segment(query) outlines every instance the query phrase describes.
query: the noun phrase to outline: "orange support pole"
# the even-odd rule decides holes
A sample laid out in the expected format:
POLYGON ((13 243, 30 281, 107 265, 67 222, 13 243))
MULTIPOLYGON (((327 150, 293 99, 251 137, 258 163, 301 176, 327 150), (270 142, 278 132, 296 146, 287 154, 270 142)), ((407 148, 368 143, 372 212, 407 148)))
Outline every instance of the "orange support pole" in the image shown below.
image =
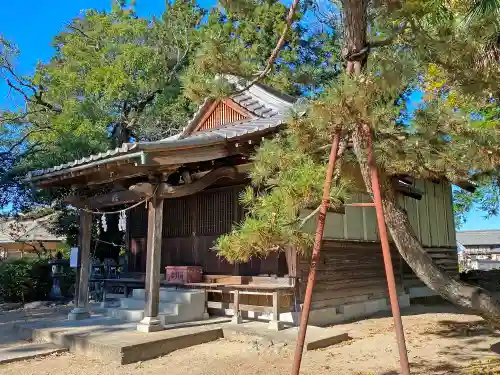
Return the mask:
POLYGON ((301 317, 299 332, 296 345, 294 357, 294 362, 292 370, 292 375, 297 375, 299 374, 304 344, 309 316, 313 290, 316 279, 316 267, 319 262, 322 241, 327 210, 329 202, 330 191, 333 173, 335 167, 337 154, 340 141, 340 133, 336 132, 333 139, 323 190, 323 194, 316 229, 310 269, 308 279, 301 317))
POLYGON ((388 236, 383 209, 378 172, 373 153, 372 134, 370 129, 366 128, 368 143, 367 155, 370 172, 374 203, 375 203, 376 214, 382 249, 386 276, 387 280, 390 300, 393 317, 395 326, 395 330, 399 352, 401 370, 403 375, 410 375, 409 364, 400 309, 397 293, 395 280, 391 256, 388 236))

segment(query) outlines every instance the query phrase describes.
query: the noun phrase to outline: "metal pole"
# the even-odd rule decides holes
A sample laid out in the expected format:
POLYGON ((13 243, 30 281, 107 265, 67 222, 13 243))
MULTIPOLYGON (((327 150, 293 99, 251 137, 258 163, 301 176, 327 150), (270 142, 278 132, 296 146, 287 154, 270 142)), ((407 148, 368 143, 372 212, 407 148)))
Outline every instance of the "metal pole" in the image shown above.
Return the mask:
POLYGON ((376 214, 383 256, 391 306, 394 322, 399 353, 401 369, 403 375, 410 375, 409 365, 402 321, 400 312, 400 308, 397 293, 388 237, 383 208, 378 172, 373 154, 372 134, 370 129, 366 129, 368 142, 367 151, 368 164, 370 169, 371 181, 374 201, 376 210, 376 214))
POLYGON ((326 217, 327 210, 329 202, 330 190, 334 168, 336 163, 336 159, 340 141, 340 132, 335 132, 333 140, 323 190, 323 194, 316 229, 310 269, 301 317, 300 327, 295 350, 294 358, 294 362, 292 370, 292 375, 299 375, 301 362, 309 315, 313 289, 316 279, 316 267, 320 259, 320 253, 326 217))

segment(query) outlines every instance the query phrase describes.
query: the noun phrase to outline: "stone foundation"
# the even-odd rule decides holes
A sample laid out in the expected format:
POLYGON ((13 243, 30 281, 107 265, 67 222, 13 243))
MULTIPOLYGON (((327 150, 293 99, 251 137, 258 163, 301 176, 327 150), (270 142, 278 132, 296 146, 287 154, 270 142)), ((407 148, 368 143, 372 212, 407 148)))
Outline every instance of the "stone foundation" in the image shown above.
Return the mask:
MULTIPOLYGON (((319 326, 323 326, 345 322, 370 316, 381 311, 391 311, 390 303, 388 298, 381 298, 377 299, 371 299, 343 305, 311 310, 309 317, 309 325, 319 326)), ((287 325, 296 326, 300 324, 301 312, 286 312, 280 314, 280 322, 287 325)), ((242 318, 270 321, 272 320, 272 313, 265 313, 249 311, 241 311, 242 318)), ((400 294, 399 297, 400 308, 408 307, 410 304, 410 294, 400 294)), ((233 316, 232 309, 210 309, 212 313, 233 316)))

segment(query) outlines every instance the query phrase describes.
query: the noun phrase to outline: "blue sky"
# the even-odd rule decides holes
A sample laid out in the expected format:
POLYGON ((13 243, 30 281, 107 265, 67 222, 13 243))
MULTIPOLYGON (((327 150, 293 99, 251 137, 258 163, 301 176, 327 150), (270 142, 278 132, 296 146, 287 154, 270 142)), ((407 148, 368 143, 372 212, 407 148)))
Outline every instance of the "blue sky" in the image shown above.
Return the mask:
MULTIPOLYGON (((29 74, 33 72, 38 61, 47 61, 53 53, 53 49, 51 45, 52 39, 74 17, 78 16, 82 9, 96 8, 101 10, 110 8, 111 0, 47 0, 43 1, 37 0, 7 0, 3 2, 0 14, 0 32, 4 37, 17 45, 21 51, 21 55, 16 63, 17 69, 24 74, 29 74)), ((484 219, 485 213, 479 210, 475 210, 469 214, 467 222, 462 229, 500 229, 500 218, 484 219)), ((139 15, 148 17, 161 14, 165 8, 165 2, 161 0, 137 0, 137 11, 139 15)), ((7 105, 8 101, 8 92, 2 81, 0 85, 0 107, 7 105)), ((199 0, 199 5, 207 7, 213 5, 215 0, 199 0)))

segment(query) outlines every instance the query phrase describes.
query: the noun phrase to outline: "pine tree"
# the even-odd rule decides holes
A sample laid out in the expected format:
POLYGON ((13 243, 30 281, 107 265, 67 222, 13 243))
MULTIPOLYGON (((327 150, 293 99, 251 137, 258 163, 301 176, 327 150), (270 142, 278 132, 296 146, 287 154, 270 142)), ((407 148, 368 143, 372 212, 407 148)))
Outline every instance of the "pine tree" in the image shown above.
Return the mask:
MULTIPOLYGON (((216 77, 222 74, 229 74, 251 80, 265 70, 268 60, 279 39, 287 23, 287 7, 278 0, 264 0, 244 1, 221 1, 227 8, 212 8, 206 23, 201 25, 198 35, 198 43, 199 47, 191 58, 191 63, 183 77, 185 93, 190 99, 199 102, 208 97, 224 97, 233 89, 216 77)), ((286 34, 285 40, 278 57, 272 65, 272 70, 260 81, 286 93, 297 94, 316 90, 339 73, 338 57, 340 52, 338 38, 332 38, 328 30, 317 28, 311 29, 303 19, 304 14, 308 12, 308 1, 299 8, 293 18, 293 24, 286 34)))
MULTIPOLYGON (((344 47, 342 53, 346 68, 311 104, 306 117, 293 119, 285 133, 274 139, 264 143, 255 156, 252 180, 257 195, 248 190, 242 201, 247 205, 249 216, 232 233, 219 239, 217 246, 220 254, 231 260, 245 260, 254 255, 265 255, 274 250, 294 246, 303 251, 309 250, 307 239, 301 229, 304 218, 298 218, 300 209, 317 202, 332 133, 341 128, 343 145, 354 144, 341 154, 341 163, 359 163, 367 191, 372 194, 366 156, 367 130, 373 134, 376 157, 381 178, 382 196, 387 225, 400 254, 424 283, 455 304, 473 309, 486 318, 498 322, 500 318, 500 306, 487 291, 464 284, 448 276, 438 268, 423 248, 410 225, 406 212, 398 205, 390 177, 395 174, 406 174, 416 178, 431 178, 455 182, 495 175, 499 160, 499 128, 500 70, 498 61, 490 57, 491 36, 499 34, 494 16, 464 21, 469 11, 444 1, 382 1, 369 6, 368 2, 345 0, 343 6, 344 47), (409 113, 406 106, 413 92, 423 92, 423 101, 414 113, 409 113)), ((345 199, 348 183, 340 177, 332 189, 332 206, 338 205, 345 199)))

